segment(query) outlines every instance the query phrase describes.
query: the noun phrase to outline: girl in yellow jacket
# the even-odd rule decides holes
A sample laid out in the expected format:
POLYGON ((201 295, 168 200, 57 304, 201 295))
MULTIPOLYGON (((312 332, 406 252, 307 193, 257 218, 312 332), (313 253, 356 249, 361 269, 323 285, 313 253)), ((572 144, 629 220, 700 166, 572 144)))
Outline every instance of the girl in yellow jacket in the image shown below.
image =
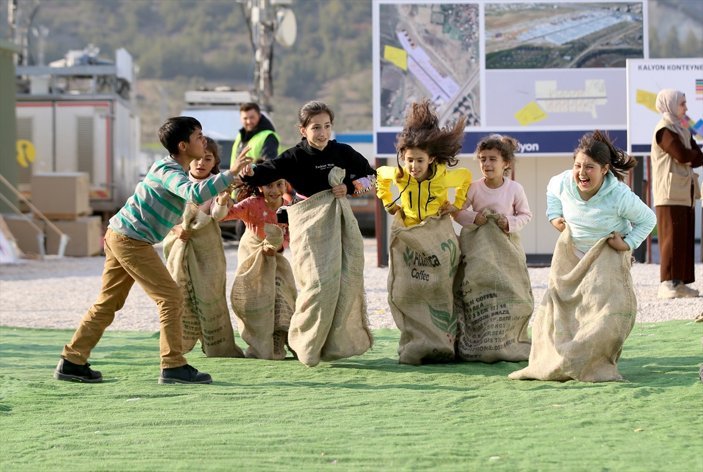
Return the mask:
POLYGON ((465 118, 460 118, 453 127, 440 128, 438 118, 431 108, 429 100, 424 100, 418 103, 413 103, 405 121, 404 129, 399 136, 396 144, 398 163, 398 167, 384 166, 377 168, 377 195, 382 201, 386 210, 392 215, 400 210, 405 226, 417 225, 428 217, 457 212, 463 207, 472 178, 471 173, 467 168, 449 169, 458 163, 456 156, 461 149, 465 125, 465 118), (448 201, 448 188, 456 188, 454 205, 448 201), (398 197, 394 197, 390 185, 395 184, 399 192, 398 197))

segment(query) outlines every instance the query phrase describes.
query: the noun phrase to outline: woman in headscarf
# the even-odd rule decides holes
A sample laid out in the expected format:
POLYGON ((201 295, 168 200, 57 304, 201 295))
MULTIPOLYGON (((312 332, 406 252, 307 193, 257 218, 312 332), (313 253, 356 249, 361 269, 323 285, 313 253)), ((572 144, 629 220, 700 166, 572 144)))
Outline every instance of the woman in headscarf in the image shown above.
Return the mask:
POLYGON ((681 124, 687 110, 685 93, 671 89, 664 89, 659 92, 656 98, 656 108, 663 116, 654 129, 651 150, 654 202, 658 224, 658 237, 660 252, 660 275, 661 283, 658 290, 658 298, 698 297, 698 291, 687 286, 695 281, 694 272, 694 236, 695 220, 694 209, 695 199, 701 197, 697 174, 693 172, 693 168, 703 166, 703 154, 691 135, 690 131, 681 124))

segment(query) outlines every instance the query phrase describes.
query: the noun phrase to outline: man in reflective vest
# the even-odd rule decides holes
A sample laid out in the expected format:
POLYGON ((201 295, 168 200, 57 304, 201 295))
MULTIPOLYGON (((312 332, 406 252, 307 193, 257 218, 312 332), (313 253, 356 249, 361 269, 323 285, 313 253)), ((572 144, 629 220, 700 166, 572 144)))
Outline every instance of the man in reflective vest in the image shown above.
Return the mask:
POLYGON ((280 138, 275 131, 272 123, 266 116, 262 115, 258 103, 245 103, 240 106, 240 118, 243 126, 237 134, 232 148, 231 161, 235 160, 243 147, 248 145, 251 149, 246 156, 252 157, 254 162, 264 159, 266 160, 275 158, 281 151, 280 138))

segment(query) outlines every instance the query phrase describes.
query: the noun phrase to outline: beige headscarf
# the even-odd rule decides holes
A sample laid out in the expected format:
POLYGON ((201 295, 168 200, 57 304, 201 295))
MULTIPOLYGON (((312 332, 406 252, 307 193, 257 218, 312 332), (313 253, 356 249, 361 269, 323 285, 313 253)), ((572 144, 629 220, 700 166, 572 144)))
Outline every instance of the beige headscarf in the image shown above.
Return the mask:
POLYGON ((678 108, 681 101, 685 98, 685 94, 674 89, 662 89, 657 95, 655 105, 656 109, 661 113, 663 117, 679 135, 684 145, 689 149, 691 136, 690 131, 681 125, 681 121, 677 116, 678 108))

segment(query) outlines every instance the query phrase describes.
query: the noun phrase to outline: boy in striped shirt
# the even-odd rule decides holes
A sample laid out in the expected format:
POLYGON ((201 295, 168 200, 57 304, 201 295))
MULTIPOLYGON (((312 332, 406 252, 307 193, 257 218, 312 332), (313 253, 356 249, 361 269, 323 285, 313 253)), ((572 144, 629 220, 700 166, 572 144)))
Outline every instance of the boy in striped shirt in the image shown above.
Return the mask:
POLYGON ((180 219, 188 202, 199 204, 228 189, 232 184, 241 183, 236 174, 252 160, 244 157, 249 148, 244 149, 228 171, 222 172, 203 182, 190 182, 187 172, 190 162, 204 156, 206 143, 201 124, 193 117, 175 117, 167 120, 159 130, 159 139, 171 155, 154 163, 142 182, 137 185, 134 193, 116 215, 111 218, 104 239, 105 264, 102 276, 102 288, 97 300, 84 316, 71 341, 64 348, 54 375, 55 379, 94 383, 102 381, 101 373, 90 369, 87 359, 105 330, 112 322, 117 311, 121 309, 135 280, 156 303, 159 309, 161 372, 158 383, 212 383, 210 374, 199 372, 188 364, 182 353, 182 315, 184 299, 153 245, 163 240, 165 236, 180 219))

